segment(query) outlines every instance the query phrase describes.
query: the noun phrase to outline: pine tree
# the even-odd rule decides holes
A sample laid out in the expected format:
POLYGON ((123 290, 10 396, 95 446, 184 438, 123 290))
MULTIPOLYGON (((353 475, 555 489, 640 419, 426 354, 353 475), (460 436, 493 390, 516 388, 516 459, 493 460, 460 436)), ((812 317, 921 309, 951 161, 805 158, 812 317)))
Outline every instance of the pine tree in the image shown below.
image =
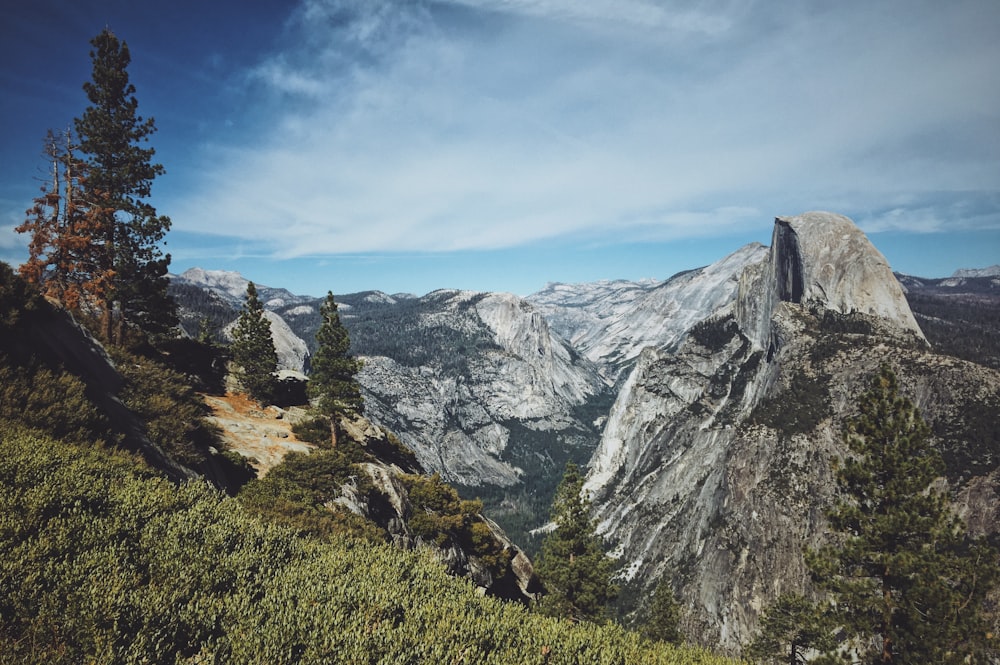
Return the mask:
POLYGON ((159 246, 170 226, 170 218, 158 215, 154 207, 147 202, 154 178, 164 173, 163 165, 151 162, 156 150, 142 146, 156 130, 153 118, 144 119, 137 115, 137 103, 127 70, 131 57, 128 47, 107 28, 91 41, 92 79, 83 86, 91 105, 75 121, 80 150, 87 167, 85 186, 88 207, 98 229, 93 241, 101 247, 100 260, 91 278, 107 285, 97 290, 102 299, 102 313, 105 318, 104 332, 110 342, 121 342, 126 325, 133 325, 148 333, 164 333, 177 325, 176 306, 167 294, 167 270, 171 256, 163 255, 159 246))
POLYGON ((275 387, 274 373, 277 368, 277 355, 274 344, 269 321, 258 297, 254 283, 250 282, 247 288, 246 301, 233 329, 231 351, 233 361, 237 368, 237 378, 240 385, 251 397, 259 402, 264 402, 272 397, 275 387))
POLYGON ((860 414, 846 424, 845 441, 851 453, 837 472, 837 481, 844 497, 827 513, 832 528, 842 536, 841 541, 807 553, 807 561, 817 586, 830 592, 839 621, 849 641, 848 648, 857 651, 864 662, 903 664, 980 662, 991 647, 981 609, 986 593, 996 582, 999 568, 997 553, 982 542, 968 539, 961 522, 951 511, 946 495, 932 485, 943 469, 942 459, 929 442, 929 429, 910 400, 900 396, 897 378, 892 371, 884 367, 860 402, 860 414))
POLYGON ((363 412, 363 402, 356 376, 362 365, 361 361, 351 355, 349 334, 341 322, 333 293, 329 292, 320 310, 322 322, 316 334, 317 350, 310 360, 310 378, 307 389, 309 397, 315 401, 317 410, 330 420, 332 444, 337 445, 337 421, 339 416, 363 412))
POLYGON ((817 651, 828 651, 835 648, 834 630, 835 626, 823 608, 799 595, 783 594, 769 607, 762 620, 760 632, 750 645, 745 654, 752 662, 779 665, 803 665, 808 662, 807 654, 817 651))
POLYGON ((683 640, 683 635, 680 628, 682 609, 676 598, 671 582, 665 578, 660 581, 655 590, 649 609, 649 619, 642 628, 642 633, 648 638, 672 644, 681 644, 683 640))
POLYGON ((571 462, 566 465, 564 476, 555 494, 550 517, 557 527, 543 541, 536 571, 546 591, 538 607, 544 614, 580 621, 603 621, 607 619, 609 605, 617 596, 617 588, 611 583, 612 563, 605 553, 602 539, 596 533, 595 527, 589 516, 591 502, 582 494, 583 478, 577 466, 571 462))

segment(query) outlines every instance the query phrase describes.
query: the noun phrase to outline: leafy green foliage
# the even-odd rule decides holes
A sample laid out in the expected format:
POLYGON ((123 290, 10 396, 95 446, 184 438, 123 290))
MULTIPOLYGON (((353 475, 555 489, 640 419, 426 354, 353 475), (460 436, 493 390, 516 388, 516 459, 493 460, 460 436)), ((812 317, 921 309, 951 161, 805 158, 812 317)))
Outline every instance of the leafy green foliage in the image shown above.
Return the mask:
POLYGON ((877 647, 860 655, 867 662, 916 663, 951 663, 980 662, 997 645, 991 645, 982 611, 986 593, 998 582, 998 554, 981 541, 967 539, 961 521, 951 512, 946 495, 931 486, 944 467, 941 457, 929 443, 929 429, 910 400, 899 395, 899 383, 891 369, 883 368, 859 402, 860 414, 846 424, 845 440, 852 453, 837 471, 837 483, 845 496, 827 513, 832 528, 842 536, 839 542, 806 552, 814 582, 836 601, 837 618, 848 636, 868 641, 877 636, 877 647))
POLYGON ((0 420, 19 422, 59 438, 79 443, 105 442, 114 444, 116 437, 111 433, 109 420, 92 402, 81 379, 65 370, 51 354, 40 353, 31 320, 50 306, 38 296, 36 289, 19 276, 5 263, 0 263, 0 420))
POLYGON ((371 521, 353 513, 348 509, 333 502, 341 496, 343 486, 349 485, 357 495, 366 497, 370 503, 377 503, 376 491, 365 471, 355 464, 362 455, 355 443, 354 447, 343 445, 333 449, 315 451, 310 454, 291 452, 264 477, 250 482, 240 490, 239 499, 250 510, 293 529, 299 533, 328 539, 347 535, 376 542, 383 542, 388 539, 386 532, 371 521))
POLYGON ((111 433, 108 420, 87 397, 84 384, 75 376, 59 369, 48 368, 36 360, 22 358, 17 361, 0 351, 0 419, 20 423, 47 433, 51 436, 81 444, 102 441, 112 443, 115 439, 111 433))
POLYGON ((137 468, 127 457, 68 446, 27 431, 0 425, 0 640, 0 662, 65 664, 85 662, 116 663, 357 663, 553 663, 723 665, 729 661, 701 650, 654 645, 616 626, 574 625, 533 614, 518 605, 479 596, 469 583, 449 577, 430 556, 347 538, 324 542, 297 537, 288 530, 249 516, 237 501, 225 498, 202 482, 178 487, 137 468))
POLYGON ((292 431, 299 440, 311 443, 319 447, 330 447, 330 425, 327 419, 323 418, 313 417, 292 424, 292 431))
POLYGON ((402 475, 401 479, 406 487, 413 511, 408 521, 411 531, 420 538, 439 547, 444 547, 451 543, 456 544, 469 554, 478 557, 496 577, 501 577, 510 564, 511 555, 494 536, 482 518, 482 502, 477 500, 462 500, 455 489, 444 482, 438 473, 431 476, 412 474, 402 475))
POLYGON ((119 347, 112 349, 112 354, 120 373, 125 380, 125 385, 119 395, 123 403, 144 421, 148 437, 180 463, 196 469, 207 460, 209 446, 219 446, 218 429, 206 420, 208 410, 203 401, 196 393, 185 376, 165 366, 153 355, 140 355, 119 347))
POLYGON ((602 540, 597 534, 589 516, 590 501, 582 495, 583 477, 575 464, 568 463, 562 481, 557 489, 550 516, 556 527, 544 540, 535 570, 546 589, 546 594, 539 603, 541 612, 549 616, 569 618, 575 621, 603 621, 607 619, 608 606, 617 595, 617 588, 611 583, 612 563, 605 553, 602 540))
POLYGON ((237 369, 237 379, 241 386, 254 399, 261 403, 271 398, 275 386, 274 373, 277 369, 278 359, 274 344, 269 321, 265 315, 264 308, 258 297, 254 283, 250 282, 247 288, 246 301, 232 332, 231 354, 237 369))

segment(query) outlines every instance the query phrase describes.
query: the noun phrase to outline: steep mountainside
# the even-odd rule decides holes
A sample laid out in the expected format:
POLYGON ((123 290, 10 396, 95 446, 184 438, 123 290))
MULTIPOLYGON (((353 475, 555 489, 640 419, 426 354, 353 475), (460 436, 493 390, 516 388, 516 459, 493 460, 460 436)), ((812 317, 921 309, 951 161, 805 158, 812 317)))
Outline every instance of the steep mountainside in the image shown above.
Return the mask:
POLYGON ((1000 370, 1000 278, 995 267, 981 270, 959 270, 951 278, 929 279, 903 275, 896 275, 904 288, 909 305, 929 341, 936 350, 1000 370))
POLYGON ((674 348, 693 325, 711 316, 733 299, 744 266, 762 261, 768 250, 760 244, 751 244, 709 266, 681 273, 663 282, 601 282, 590 284, 552 284, 527 299, 538 306, 557 332, 584 356, 601 367, 604 374, 614 381, 622 380, 645 347, 667 350, 674 348))
POLYGON ((311 426, 305 410, 262 409, 248 398, 221 393, 221 381, 209 381, 214 353, 210 347, 188 340, 165 340, 135 344, 133 351, 113 347, 109 352, 61 307, 40 297, 4 264, 0 266, 0 448, 14 432, 34 430, 83 449, 131 451, 135 465, 151 478, 160 474, 179 484, 193 480, 206 480, 236 496, 266 517, 320 537, 349 534, 410 549, 426 545, 453 575, 468 577, 487 594, 528 602, 536 584, 530 561, 494 523, 483 516, 479 502, 460 502, 454 490, 436 477, 426 476, 414 457, 392 434, 361 417, 340 420, 338 447, 332 449, 328 425, 311 426), (191 385, 196 382, 208 393, 199 395, 191 385))
POLYGON ((613 408, 600 445, 592 460, 586 488, 592 495, 601 530, 615 549, 630 608, 642 603, 662 577, 672 581, 687 610, 687 635, 735 651, 754 635, 761 611, 782 592, 808 591, 801 548, 819 542, 825 529, 823 511, 835 491, 830 462, 843 454, 840 425, 855 408, 854 399, 883 362, 891 365, 934 429, 949 465, 947 480, 976 529, 1000 517, 1000 431, 991 415, 1000 404, 1000 374, 987 368, 931 353, 884 258, 848 219, 824 212, 776 220, 772 246, 765 261, 744 267, 736 297, 713 318, 696 326, 674 354, 647 348, 629 376, 613 408))

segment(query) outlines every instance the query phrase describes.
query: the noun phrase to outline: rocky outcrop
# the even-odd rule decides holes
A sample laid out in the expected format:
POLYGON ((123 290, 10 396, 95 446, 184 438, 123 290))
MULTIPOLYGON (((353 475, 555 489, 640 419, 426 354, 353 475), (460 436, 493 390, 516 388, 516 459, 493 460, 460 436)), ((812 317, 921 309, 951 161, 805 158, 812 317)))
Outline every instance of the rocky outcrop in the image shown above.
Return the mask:
POLYGON ((975 440, 983 418, 1000 404, 1000 375, 986 368, 931 353, 884 259, 848 219, 824 212, 776 220, 773 243, 764 262, 745 264, 732 300, 718 309, 714 317, 694 327, 676 351, 646 350, 625 382, 592 461, 585 489, 594 499, 595 515, 619 562, 620 580, 639 598, 646 598, 661 578, 671 579, 688 612, 685 627, 688 637, 735 652, 755 634, 761 611, 781 593, 809 591, 801 550, 824 537, 824 510, 835 493, 831 462, 844 454, 840 429, 870 377, 884 362, 893 367, 937 434, 949 466, 948 481, 968 514, 995 514, 1000 504, 995 493, 1000 441, 980 442, 969 452, 953 442, 975 440))
POLYGON ((737 315, 741 328, 750 333, 751 340, 761 348, 771 344, 769 325, 777 302, 786 302, 846 315, 857 314, 870 316, 897 333, 909 334, 926 341, 910 310, 904 294, 884 257, 852 221, 843 216, 824 212, 810 212, 798 216, 776 218, 768 261, 759 269, 746 271, 741 278, 737 315))
MULTIPOLYGON (((325 506, 332 510, 345 509, 370 521, 385 531, 395 546, 405 549, 428 547, 452 575, 470 578, 485 593, 527 603, 537 591, 533 566, 524 552, 508 538, 501 528, 479 513, 472 518, 486 526, 498 549, 507 553, 510 563, 500 572, 486 564, 481 557, 449 538, 444 543, 426 542, 410 530, 409 523, 414 511, 403 475, 424 473, 412 456, 392 434, 362 416, 339 419, 340 440, 353 442, 364 451, 366 460, 358 463, 360 469, 371 481, 376 493, 360 491, 356 476, 339 487, 339 494, 325 506)), ((309 418, 309 411, 298 406, 287 409, 270 406, 263 408, 241 395, 204 396, 212 412, 211 421, 219 427, 226 450, 244 456, 261 479, 290 453, 312 453, 317 446, 297 439, 292 426, 309 418)))

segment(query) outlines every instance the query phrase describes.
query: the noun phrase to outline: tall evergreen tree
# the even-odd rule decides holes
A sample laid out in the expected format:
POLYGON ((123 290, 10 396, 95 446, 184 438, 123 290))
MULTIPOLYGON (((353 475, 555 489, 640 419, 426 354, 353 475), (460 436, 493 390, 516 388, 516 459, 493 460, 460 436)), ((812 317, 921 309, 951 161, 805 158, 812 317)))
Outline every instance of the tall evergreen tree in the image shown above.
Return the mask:
POLYGON ((846 424, 845 439, 851 453, 837 471, 837 481, 844 497, 827 513, 832 528, 842 536, 838 542, 807 553, 807 561, 817 586, 830 592, 838 620, 849 639, 847 644, 867 663, 919 664, 980 662, 992 648, 981 610, 986 593, 996 583, 999 567, 997 553, 980 541, 967 539, 962 523, 952 512, 946 495, 932 485, 944 468, 941 457, 929 442, 929 429, 910 400, 899 395, 899 382, 891 370, 884 367, 860 402, 860 414, 846 424))
POLYGON ((818 651, 828 651, 837 647, 834 635, 835 625, 824 608, 799 595, 783 594, 768 609, 763 618, 760 632, 749 646, 745 654, 753 663, 766 663, 770 665, 804 665, 810 655, 818 651))
POLYGON ((233 329, 231 351, 233 361, 237 368, 237 379, 242 387, 251 397, 259 402, 264 402, 273 396, 275 385, 274 373, 277 368, 277 355, 269 322, 258 296, 254 283, 250 282, 247 287, 246 300, 240 315, 233 329))
POLYGON ((102 248, 100 264, 96 267, 94 279, 105 280, 108 286, 102 291, 105 334, 111 342, 121 342, 126 325, 134 325, 148 333, 163 333, 177 325, 176 307, 167 294, 167 270, 171 256, 162 254, 160 244, 170 227, 169 217, 159 215, 148 201, 153 180, 164 173, 163 165, 151 162, 156 150, 142 146, 156 130, 153 118, 144 119, 136 113, 138 104, 127 70, 131 57, 127 45, 106 28, 91 41, 92 79, 83 86, 91 105, 74 121, 80 150, 87 167, 86 190, 87 204, 100 229, 94 240, 102 248))
POLYGON ((684 641, 680 625, 682 613, 682 609, 677 600, 670 580, 664 577, 658 584, 655 590, 649 608, 649 616, 647 621, 642 627, 642 633, 648 638, 672 644, 680 644, 684 641))
POLYGON ((317 350, 310 360, 310 378, 307 389, 309 397, 316 401, 316 408, 330 420, 332 444, 336 445, 338 416, 363 412, 363 402, 356 376, 362 365, 360 360, 351 355, 349 334, 341 322, 333 293, 329 291, 320 311, 322 322, 316 334, 317 350))
POLYGON ((547 615, 569 618, 575 621, 605 621, 608 616, 608 606, 617 596, 617 588, 611 582, 612 562, 605 554, 603 542, 590 518, 590 501, 583 494, 583 478, 576 464, 569 462, 566 467, 564 476, 555 494, 550 516, 556 527, 543 541, 535 570, 547 591, 540 602, 540 610, 547 615))

